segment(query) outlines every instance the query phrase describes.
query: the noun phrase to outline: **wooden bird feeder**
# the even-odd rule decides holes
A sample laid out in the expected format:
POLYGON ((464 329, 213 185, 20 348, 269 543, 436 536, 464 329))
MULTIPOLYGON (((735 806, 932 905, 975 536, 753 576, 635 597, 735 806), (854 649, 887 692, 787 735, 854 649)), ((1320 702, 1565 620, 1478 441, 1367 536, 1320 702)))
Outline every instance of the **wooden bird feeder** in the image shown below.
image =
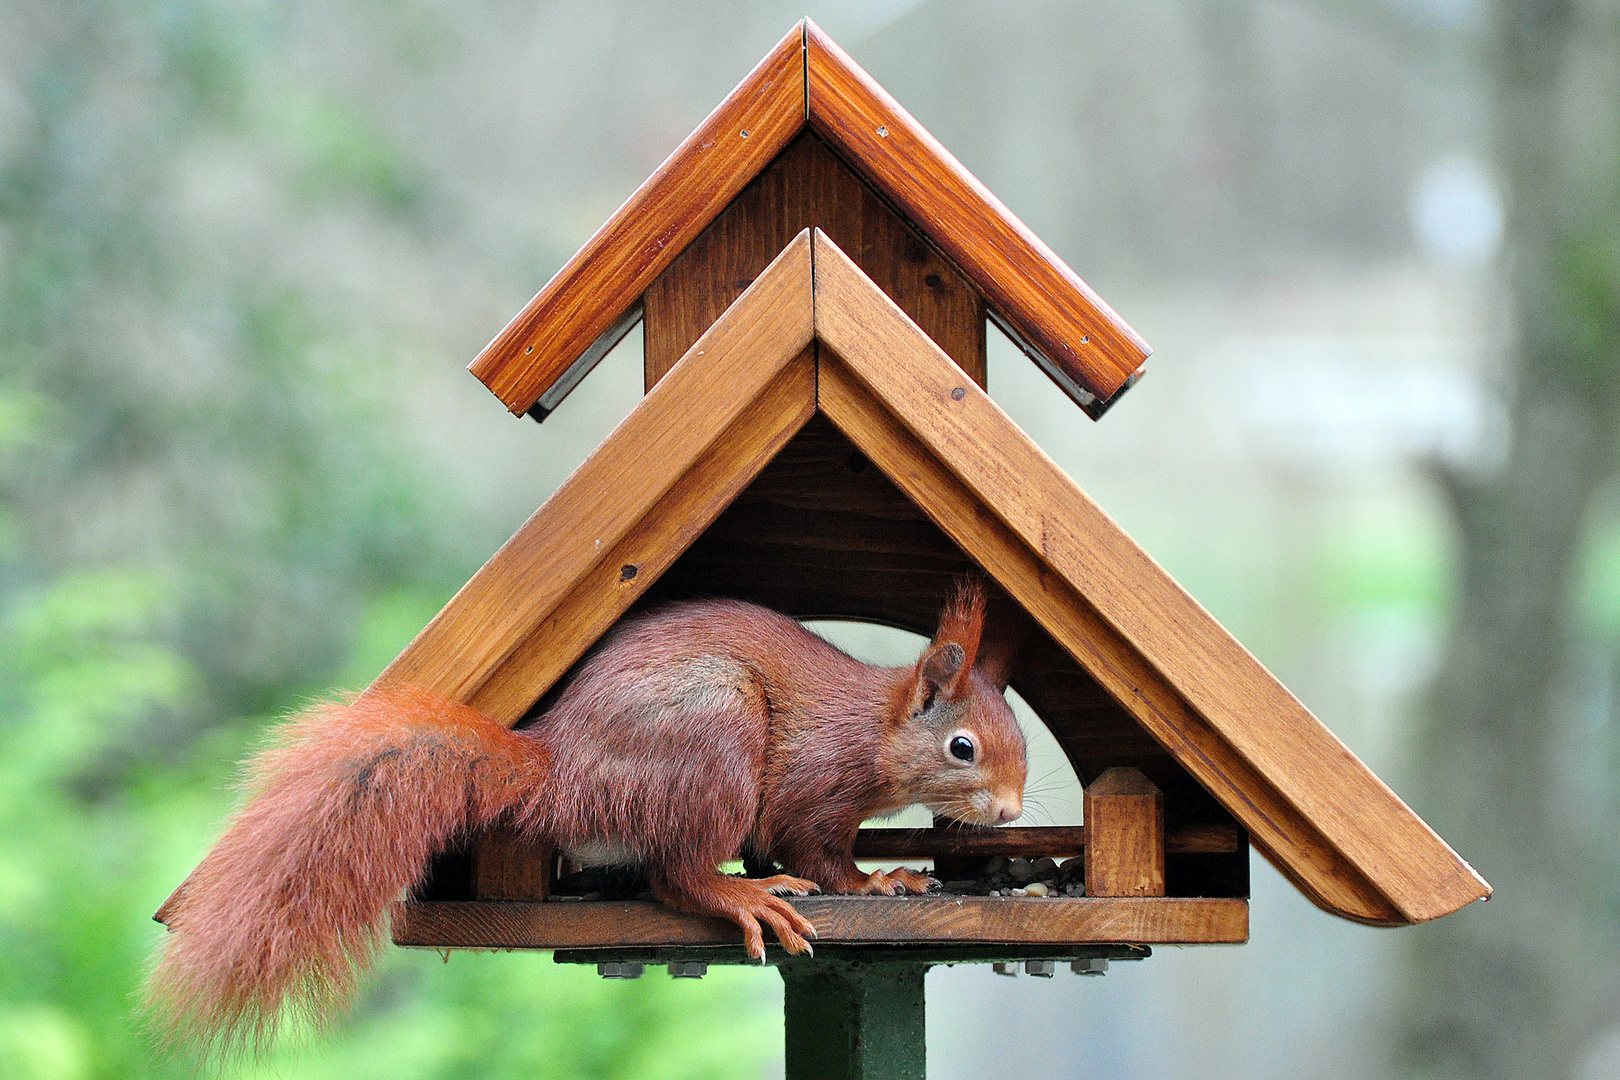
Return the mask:
MULTIPOLYGON (((793 29, 470 365, 513 413, 543 419, 638 320, 644 324, 646 398, 384 671, 378 684, 416 684, 514 725, 538 710, 585 652, 626 612, 689 596, 738 596, 802 618, 864 619, 928 635, 951 583, 968 572, 989 578, 1029 623, 1012 685, 1051 731, 1086 787, 1083 827, 862 831, 858 857, 932 862, 947 875, 994 856, 1084 856, 1084 897, 810 897, 794 902, 818 928, 817 959, 786 962, 789 1075, 921 1074, 922 973, 930 963, 1069 959, 1085 970, 1158 944, 1241 943, 1247 939, 1250 844, 1323 910, 1359 922, 1390 926, 1431 920, 1489 895, 1489 886, 1075 485, 984 392, 986 319, 992 320, 1094 419, 1135 381, 1150 350, 1142 339, 831 40, 807 19, 793 29), (881 999, 881 1025, 862 1011, 881 999)), ((546 949, 623 973, 649 961, 690 964, 741 957, 736 926, 640 900, 571 900, 552 895, 560 857, 496 832, 442 857, 419 895, 395 908, 394 941, 432 948, 546 949)))

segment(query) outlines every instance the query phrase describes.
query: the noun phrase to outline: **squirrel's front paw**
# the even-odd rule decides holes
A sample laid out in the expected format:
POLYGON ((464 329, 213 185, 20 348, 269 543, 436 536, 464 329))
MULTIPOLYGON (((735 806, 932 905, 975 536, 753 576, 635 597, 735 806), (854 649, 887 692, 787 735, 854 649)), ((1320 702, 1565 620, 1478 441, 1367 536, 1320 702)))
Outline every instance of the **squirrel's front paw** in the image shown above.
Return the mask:
POLYGON ((866 882, 857 892, 862 895, 901 895, 908 893, 924 894, 936 882, 928 876, 902 868, 891 871, 875 871, 868 875, 866 882))

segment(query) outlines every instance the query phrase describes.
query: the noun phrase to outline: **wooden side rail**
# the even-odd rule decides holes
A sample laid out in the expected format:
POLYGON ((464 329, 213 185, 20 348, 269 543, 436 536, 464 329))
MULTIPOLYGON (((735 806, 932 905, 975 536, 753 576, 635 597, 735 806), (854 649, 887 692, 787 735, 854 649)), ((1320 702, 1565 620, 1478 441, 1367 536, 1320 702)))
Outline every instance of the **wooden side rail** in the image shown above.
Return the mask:
MULTIPOLYGON (((1061 826, 1057 827, 965 828, 887 828, 861 829, 857 835, 854 852, 858 859, 900 860, 945 857, 989 858, 995 856, 1036 858, 1046 856, 1061 858, 1082 855, 1087 847, 1085 826, 1061 826)), ((1165 836, 1166 854, 1210 854, 1239 852, 1247 843, 1241 829, 1229 824, 1198 824, 1169 828, 1165 836)))
MULTIPOLYGON (((1087 848, 1087 829, 1083 826, 1000 828, 871 828, 858 831, 854 852, 857 859, 904 861, 949 858, 976 860, 998 857, 1052 858, 1062 859, 1084 855, 1087 848)), ((487 900, 544 900, 549 893, 552 851, 545 846, 528 843, 506 828, 479 837, 472 847, 473 896, 487 900)), ((1207 823, 1173 827, 1165 831, 1164 850, 1166 854, 1228 854, 1243 851, 1248 839, 1235 824, 1207 823)))

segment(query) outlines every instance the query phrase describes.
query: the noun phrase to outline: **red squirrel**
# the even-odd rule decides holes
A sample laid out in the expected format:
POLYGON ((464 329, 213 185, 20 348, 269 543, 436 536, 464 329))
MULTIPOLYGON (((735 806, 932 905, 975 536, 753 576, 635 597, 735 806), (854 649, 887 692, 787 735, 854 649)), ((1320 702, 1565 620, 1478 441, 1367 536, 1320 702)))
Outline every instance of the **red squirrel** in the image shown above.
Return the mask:
POLYGON ((764 960, 763 921, 790 953, 808 953, 815 928, 778 894, 924 892, 932 879, 905 869, 862 873, 851 855, 860 822, 919 803, 972 825, 1000 825, 1020 816, 1027 761, 1022 733, 1005 699, 1011 642, 981 641, 985 607, 983 588, 969 583, 946 604, 934 639, 914 665, 890 669, 857 661, 786 615, 730 599, 683 602, 623 621, 587 658, 550 708, 527 727, 511 730, 476 711, 414 688, 373 689, 347 704, 319 704, 283 726, 275 744, 246 765, 248 798, 212 849, 156 916, 170 928, 149 984, 149 999, 171 1037, 211 1045, 264 1042, 289 1010, 319 1020, 345 1002, 379 946, 389 905, 422 880, 432 856, 473 831, 502 821, 568 850, 591 851, 644 867, 656 899, 677 909, 721 916, 740 926, 749 956, 764 960), (717 867, 745 852, 788 872, 760 879, 724 876, 717 867))

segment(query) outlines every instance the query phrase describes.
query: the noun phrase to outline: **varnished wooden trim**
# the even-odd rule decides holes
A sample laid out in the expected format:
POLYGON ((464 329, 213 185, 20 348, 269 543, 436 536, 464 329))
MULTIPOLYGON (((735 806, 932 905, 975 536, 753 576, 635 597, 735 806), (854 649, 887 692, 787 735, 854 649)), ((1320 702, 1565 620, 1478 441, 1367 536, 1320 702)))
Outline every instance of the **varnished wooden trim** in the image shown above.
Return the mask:
POLYGON ((639 298, 645 288, 803 127, 805 122, 803 24, 796 26, 608 220, 475 359, 469 369, 515 414, 525 414, 639 298))
POLYGON ((378 684, 406 684, 424 687, 454 702, 474 701, 486 682, 579 584, 643 520, 792 361, 810 345, 812 329, 811 256, 808 232, 800 234, 691 349, 654 391, 646 396, 610 436, 456 595, 378 678, 378 684))
MULTIPOLYGON (((1195 944, 1246 942, 1248 935, 1248 904, 1241 898, 1095 898, 1032 899, 952 896, 905 897, 855 897, 831 896, 789 900, 817 927, 817 943, 896 944, 924 942, 1061 944, 1068 943, 1195 944)), ((545 903, 418 902, 396 904, 393 910, 393 940, 397 945, 438 948, 507 949, 561 949, 650 946, 718 946, 739 944, 742 935, 733 924, 713 917, 682 913, 649 901, 554 901, 545 903)))
POLYGON ((841 152, 970 277, 1025 347, 1039 351, 1052 365, 1041 365, 1074 399, 1112 399, 1144 362, 1152 349, 1121 317, 812 21, 806 20, 807 99, 810 125, 841 152))
POLYGON ((1256 836, 1263 851, 1286 861, 1332 911, 1368 921, 1422 921, 1448 913, 1491 892, 1488 885, 1112 521, 829 240, 816 234, 816 332, 824 347, 818 394, 821 409, 946 531, 978 560, 1256 836), (1108 632, 1087 635, 1092 640, 1117 638, 1126 648, 1104 658, 1051 611, 1042 619, 1040 593, 995 572, 977 521, 993 521, 1005 528, 1038 563, 1036 582, 1054 577, 1076 593, 1108 632), (970 492, 970 505, 944 518, 939 498, 958 482, 970 492), (1143 708, 1142 683, 1164 681, 1158 707, 1143 708), (1134 657, 1146 662, 1148 678, 1118 677, 1134 657), (914 463, 897 452, 913 440, 923 449, 914 463), (1311 852, 1313 833, 1332 850, 1311 852), (932 466, 936 474, 924 481, 917 473, 932 466), (1352 866, 1352 881, 1334 880, 1352 866))

